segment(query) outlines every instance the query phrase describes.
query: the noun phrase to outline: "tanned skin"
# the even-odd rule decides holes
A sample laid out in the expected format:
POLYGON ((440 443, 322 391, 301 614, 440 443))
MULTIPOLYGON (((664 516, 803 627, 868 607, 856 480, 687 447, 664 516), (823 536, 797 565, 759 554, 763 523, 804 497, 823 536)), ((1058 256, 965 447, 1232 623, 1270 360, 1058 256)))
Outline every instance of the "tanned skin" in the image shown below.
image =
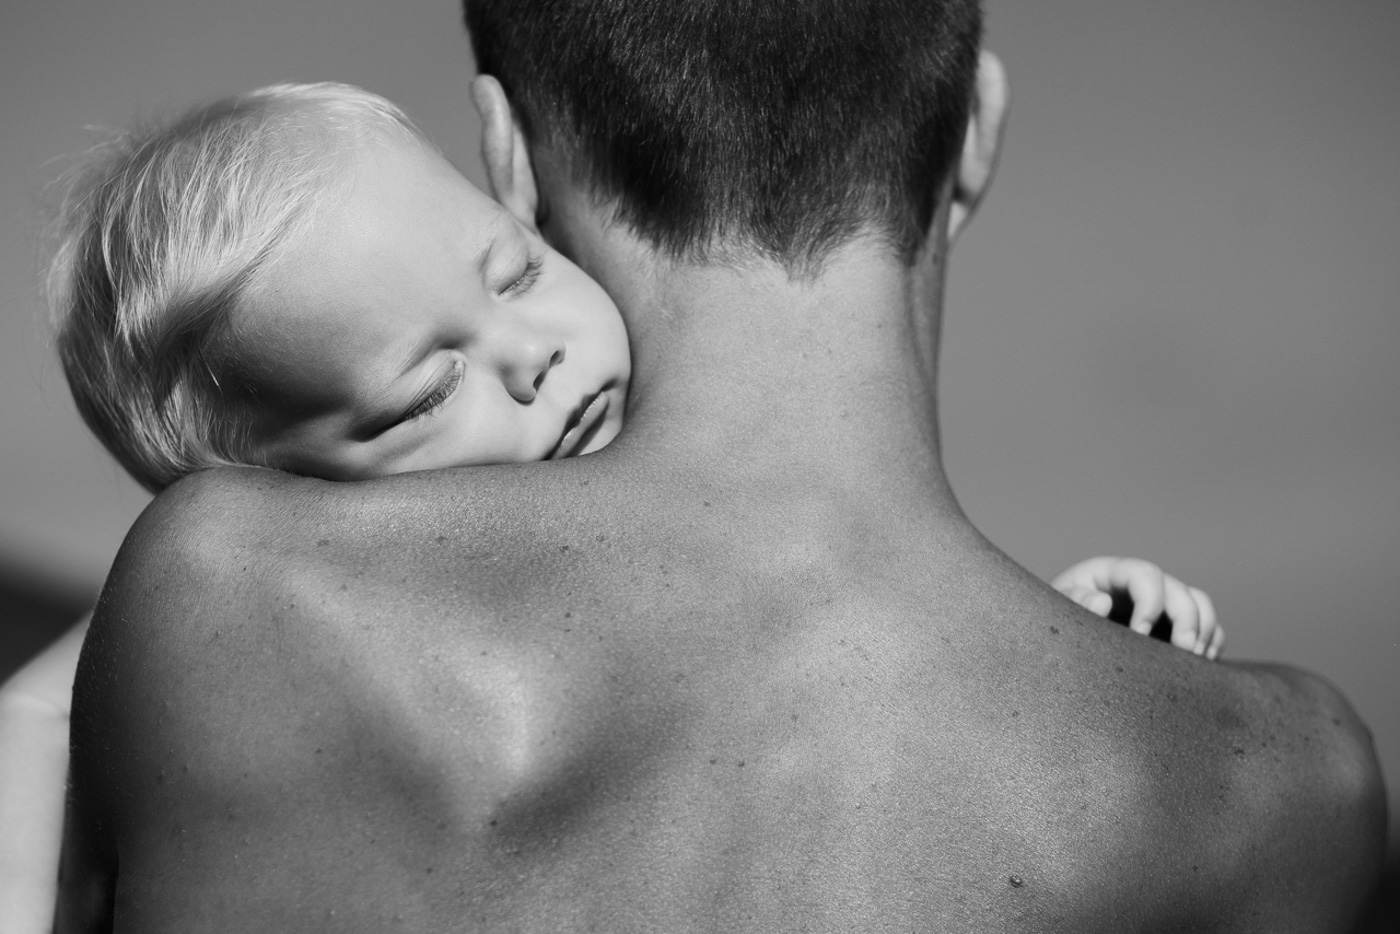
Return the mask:
POLYGON ((437 472, 343 485, 254 470, 205 472, 159 497, 128 538, 98 609, 77 683, 67 929, 100 924, 114 906, 117 931, 907 932, 912 931, 1346 931, 1378 873, 1385 822, 1381 782, 1367 732, 1338 693, 1311 675, 1287 668, 1211 663, 1103 622, 1052 591, 989 544, 959 511, 939 461, 935 366, 945 251, 990 177, 1006 95, 999 67, 985 57, 964 163, 948 185, 925 251, 908 267, 870 237, 841 248, 817 277, 795 280, 769 264, 687 265, 661 258, 570 185, 566 154, 527 147, 496 84, 479 84, 492 182, 504 205, 529 220, 548 205, 547 234, 612 293, 627 318, 635 355, 630 423, 605 452, 565 462, 437 472))

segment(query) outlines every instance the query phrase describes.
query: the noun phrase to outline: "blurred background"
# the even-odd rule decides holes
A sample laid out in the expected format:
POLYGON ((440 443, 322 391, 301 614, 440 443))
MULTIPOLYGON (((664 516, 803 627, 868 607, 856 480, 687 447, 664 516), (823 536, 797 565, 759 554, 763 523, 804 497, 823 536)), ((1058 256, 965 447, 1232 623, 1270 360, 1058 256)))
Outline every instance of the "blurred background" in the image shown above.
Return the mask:
MULTIPOLYGON (((953 262, 944 344, 943 417, 948 470, 967 513, 997 544, 1043 577, 1095 553, 1145 556, 1213 594, 1229 634, 1228 657, 1287 661, 1317 670, 1342 688, 1374 730, 1393 793, 1400 784, 1400 614, 1394 594, 1400 571, 1400 364, 1400 5, 1391 0, 1177 0, 988 0, 987 46, 1001 54, 1011 74, 1014 106, 1001 176, 953 262)), ((85 434, 52 355, 38 286, 46 183, 93 139, 90 130, 276 81, 333 79, 359 84, 399 102, 478 183, 477 123, 466 92, 473 67, 454 0, 237 0, 1 0, 0 5, 0 496, 0 677, 91 600, 128 526, 148 499, 85 434)))

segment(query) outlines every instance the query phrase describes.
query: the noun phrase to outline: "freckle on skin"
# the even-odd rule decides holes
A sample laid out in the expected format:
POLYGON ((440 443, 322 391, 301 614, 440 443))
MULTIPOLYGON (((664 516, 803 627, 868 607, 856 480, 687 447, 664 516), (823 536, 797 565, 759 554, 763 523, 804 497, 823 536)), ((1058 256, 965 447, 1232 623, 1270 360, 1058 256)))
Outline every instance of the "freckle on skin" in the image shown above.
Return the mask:
POLYGON ((1024 885, 1022 878, 1017 875, 1011 875, 1008 880, 1011 885, 1016 888, 1020 888, 1024 885))
POLYGON ((1049 628, 1052 634, 1058 635, 1060 631, 1057 627, 1052 625, 1049 628))

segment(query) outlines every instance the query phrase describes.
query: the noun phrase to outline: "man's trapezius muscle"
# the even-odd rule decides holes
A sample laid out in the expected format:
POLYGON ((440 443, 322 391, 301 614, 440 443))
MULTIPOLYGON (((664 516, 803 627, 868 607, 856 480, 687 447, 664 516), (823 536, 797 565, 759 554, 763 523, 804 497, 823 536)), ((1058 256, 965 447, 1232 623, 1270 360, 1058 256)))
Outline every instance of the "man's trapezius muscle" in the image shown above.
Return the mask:
POLYGON ((961 515, 941 471, 935 417, 936 335, 946 246, 990 175, 1004 93, 994 61, 985 59, 967 144, 910 263, 873 235, 846 239, 806 276, 765 260, 727 264, 677 260, 637 234, 586 190, 557 149, 528 146, 498 85, 484 85, 488 167, 503 204, 548 220, 545 231, 607 288, 627 316, 636 356, 631 422, 608 450, 576 461, 410 475, 350 486, 253 471, 202 474, 159 498, 128 539, 98 610, 75 697, 74 807, 69 870, 122 930, 843 931, 1343 930, 1352 920, 1375 874, 1384 823, 1378 773, 1366 733, 1337 694, 1309 675, 1284 669, 1208 663, 1109 626, 1062 599, 991 547, 961 515))

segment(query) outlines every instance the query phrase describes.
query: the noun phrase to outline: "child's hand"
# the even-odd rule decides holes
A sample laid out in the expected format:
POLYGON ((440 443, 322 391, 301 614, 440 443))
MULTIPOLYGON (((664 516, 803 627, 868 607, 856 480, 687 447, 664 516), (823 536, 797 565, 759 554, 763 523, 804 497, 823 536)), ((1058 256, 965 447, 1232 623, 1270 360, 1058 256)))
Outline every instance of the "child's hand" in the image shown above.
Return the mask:
POLYGON ((1070 567, 1053 579, 1052 586, 1090 611, 1107 618, 1114 607, 1115 599, 1131 601, 1131 616, 1125 621, 1132 631, 1147 635, 1164 612, 1171 624, 1171 645, 1215 660, 1223 649, 1225 638, 1210 597, 1202 591, 1166 574, 1155 564, 1135 558, 1095 557, 1070 567))

